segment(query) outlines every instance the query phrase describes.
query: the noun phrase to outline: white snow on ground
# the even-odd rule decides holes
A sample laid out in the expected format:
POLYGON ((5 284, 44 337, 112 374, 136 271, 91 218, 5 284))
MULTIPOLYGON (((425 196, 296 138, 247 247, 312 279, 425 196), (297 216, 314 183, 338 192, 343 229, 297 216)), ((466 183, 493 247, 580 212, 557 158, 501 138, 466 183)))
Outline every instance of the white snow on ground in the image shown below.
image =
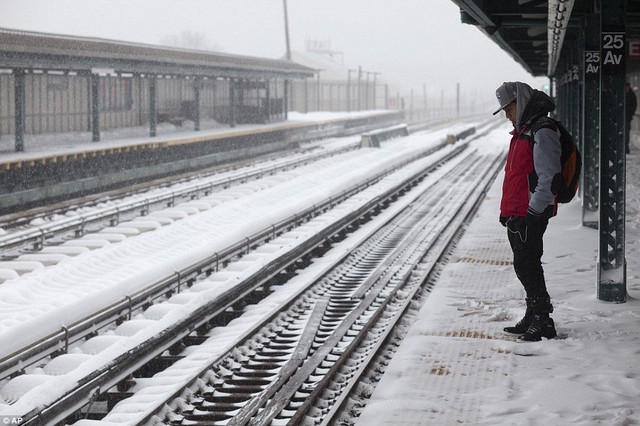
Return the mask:
MULTIPOLYGON (((357 424, 362 425, 444 425, 467 424, 500 425, 629 425, 640 424, 640 300, 640 142, 636 139, 627 160, 627 203, 626 244, 628 301, 622 305, 597 301, 595 289, 598 242, 598 231, 580 226, 581 209, 580 200, 561 206, 558 217, 552 219, 545 238, 544 264, 548 286, 555 308, 553 315, 559 334, 557 339, 533 343, 517 343, 513 337, 502 332, 502 328, 517 321, 524 310, 522 290, 509 263, 511 255, 504 230, 497 221, 501 176, 488 194, 477 216, 453 254, 451 262, 442 273, 437 285, 421 310, 419 317, 393 359, 357 424)), ((507 125, 502 132, 495 133, 495 143, 508 143, 507 125)), ((64 371, 65 365, 53 366, 64 371)), ((29 380, 40 380, 36 375, 29 380)))
MULTIPOLYGON (((227 124, 222 124, 210 119, 200 121, 200 131, 194 132, 194 123, 187 120, 182 127, 166 123, 157 124, 157 137, 149 137, 149 128, 145 126, 132 127, 101 131, 101 142, 92 142, 92 132, 62 133, 54 133, 30 135, 25 135, 24 152, 15 152, 15 142, 10 135, 0 136, 0 159, 7 160, 21 160, 37 158, 43 153, 54 154, 81 152, 93 149, 104 149, 162 142, 180 137, 186 137, 216 135, 223 133, 259 130, 282 126, 282 122, 263 124, 239 124, 232 128, 227 124)), ((317 112, 307 113, 289 112, 287 123, 309 123, 359 117, 371 116, 390 112, 390 110, 372 110, 352 112, 317 112)))
MULTIPOLYGON (((379 149, 364 149, 347 153, 338 160, 332 158, 229 189, 200 199, 200 203, 209 203, 209 209, 164 226, 153 222, 152 215, 145 217, 143 228, 160 228, 154 232, 145 232, 112 244, 106 240, 83 239, 69 242, 74 244, 101 241, 103 248, 82 253, 46 269, 39 269, 3 283, 0 289, 0 341, 1 355, 9 354, 37 337, 51 333, 106 304, 121 300, 128 294, 206 255, 210 255, 313 204, 318 204, 354 185, 395 165, 401 164, 444 140, 448 130, 442 130, 427 134, 419 134, 389 143, 379 149), (96 277, 95 271, 105 272, 96 277)), ((112 358, 104 351, 90 363, 83 362, 81 368, 78 356, 51 367, 52 371, 61 376, 53 382, 32 391, 22 399, 21 395, 33 387, 32 380, 48 381, 47 377, 19 377, 0 389, 0 395, 6 403, 20 402, 9 407, 0 403, 0 414, 11 414, 13 409, 23 413, 41 406, 49 393, 71 388, 75 381, 112 358)), ((146 336, 139 331, 153 325, 151 320, 143 319, 122 324, 115 332, 122 336, 134 336, 141 343, 146 336)), ((237 261, 233 266, 241 269, 221 273, 217 287, 213 288, 212 297, 235 285, 226 278, 248 267, 237 261)), ((124 343, 117 342, 110 352, 117 353, 124 343)), ((119 226, 106 232, 117 234, 119 226)))
POLYGON ((421 150, 426 150, 443 140, 447 131, 439 131, 427 136, 410 137, 381 149, 365 149, 344 154, 338 161, 330 157, 310 166, 299 168, 213 194, 199 201, 210 203, 210 209, 163 227, 150 216, 111 228, 106 228, 106 233, 119 233, 122 227, 133 227, 145 230, 158 229, 112 245, 109 241, 90 238, 69 241, 62 245, 95 247, 103 245, 102 250, 93 250, 68 259, 47 269, 38 268, 16 279, 5 281, 0 287, 0 311, 8 314, 0 316, 0 354, 8 353, 38 333, 45 335, 51 332, 51 324, 71 324, 84 313, 93 312, 97 306, 120 300, 145 285, 195 262, 205 254, 211 255, 306 208, 324 201, 396 164, 401 164, 421 150), (95 270, 104 270, 104 275, 95 276, 95 270))
MULTIPOLYGON (((258 304, 246 306, 244 313, 224 327, 214 329, 208 334, 209 339, 201 345, 189 347, 184 353, 185 357, 163 371, 148 379, 137 380, 135 385, 130 391, 135 395, 118 403, 103 420, 107 422, 129 425, 138 424, 148 415, 154 413, 158 406, 158 400, 163 401, 180 391, 191 382, 195 375, 201 376, 200 372, 205 370, 224 353, 238 346, 242 339, 255 325, 279 310, 286 300, 293 298, 332 269, 336 263, 350 254, 376 230, 388 222, 389 218, 400 213, 414 202, 418 195, 434 185, 439 176, 456 167, 454 162, 445 166, 441 167, 420 183, 415 190, 402 196, 380 215, 365 224, 343 241, 337 244, 320 258, 314 259, 310 267, 300 270, 297 275, 285 284, 274 289, 273 293, 258 304)), ((280 239, 291 239, 291 234, 302 234, 301 230, 294 230, 258 249, 263 253, 273 250, 272 246, 281 246, 280 239)), ((338 208, 317 217, 305 224, 304 228, 316 227, 315 221, 327 222, 326 216, 337 214, 338 208)), ((419 161, 407 168, 415 171, 423 169, 419 161)), ((89 426, 91 422, 75 422, 73 426, 89 426)), ((366 192, 372 191, 381 183, 368 188, 366 192)), ((208 280, 216 280, 216 272, 208 280)), ((353 206, 346 210, 353 211, 353 206)), ((148 316, 148 311, 143 315, 148 316)))
MULTIPOLYGON (((510 263, 511 255, 505 231, 498 222, 501 175, 496 182, 421 311, 358 421, 357 425, 451 425, 462 424, 485 425, 640 425, 640 218, 640 143, 636 138, 635 148, 627 158, 627 198, 626 247, 628 300, 622 304, 606 303, 596 299, 596 270, 598 247, 598 231, 581 226, 581 200, 560 206, 559 215, 551 221, 545 237, 545 253, 543 260, 548 287, 555 309, 553 315, 559 335, 557 339, 531 343, 517 343, 514 337, 503 332, 502 328, 517 321, 524 311, 523 292, 510 263)), ((504 143, 508 142, 505 126, 504 143)))

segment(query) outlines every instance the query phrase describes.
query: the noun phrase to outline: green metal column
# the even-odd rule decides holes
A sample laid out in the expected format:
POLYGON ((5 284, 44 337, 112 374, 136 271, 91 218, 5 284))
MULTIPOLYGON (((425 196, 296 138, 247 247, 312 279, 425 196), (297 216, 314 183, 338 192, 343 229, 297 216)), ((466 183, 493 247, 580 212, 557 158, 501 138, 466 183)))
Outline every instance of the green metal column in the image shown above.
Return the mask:
POLYGON ((600 108, 599 103, 601 62, 600 57, 600 17, 596 15, 588 15, 585 19, 584 27, 585 43, 583 77, 584 82, 583 87, 583 147, 582 151, 583 159, 582 191, 583 195, 582 225, 597 229, 598 225, 600 156, 599 158, 600 133, 600 108))
POLYGON ((625 131, 624 100, 626 72, 625 53, 625 0, 602 0, 601 5, 601 57, 602 61, 600 110, 601 114, 600 177, 599 259, 598 268, 597 296, 600 300, 612 302, 626 302, 625 221, 625 131))
POLYGON ((570 90, 570 97, 571 123, 570 122, 571 132, 577 142, 581 143, 582 138, 581 129, 581 115, 579 114, 581 106, 581 96, 580 69, 579 62, 577 58, 578 52, 575 52, 576 57, 570 68, 571 75, 570 90))
POLYGON ((150 137, 155 137, 157 134, 157 95, 156 89, 157 77, 154 75, 148 75, 149 87, 149 111, 150 133, 150 137))
POLYGON ((20 68, 13 70, 14 78, 15 109, 15 151, 20 152, 24 151, 25 116, 25 70, 20 68))
MULTIPOLYGON (((575 108, 575 133, 573 134, 579 147, 581 153, 584 152, 584 117, 583 113, 584 99, 584 61, 585 37, 582 30, 578 30, 577 43, 574 59, 575 67, 575 88, 576 100, 574 108, 575 108)), ((579 186, 578 191, 581 200, 583 200, 582 186, 579 186)), ((580 178, 582 181, 582 176, 580 178)))
POLYGON ((566 68, 566 60, 564 56, 560 58, 557 68, 556 77, 556 105, 555 118, 563 122, 569 128, 569 114, 567 102, 567 93, 568 71, 566 68))
POLYGON ((92 117, 91 121, 92 133, 92 141, 96 142, 100 141, 100 125, 99 121, 100 117, 99 112, 99 78, 100 78, 98 74, 92 73, 90 78, 91 80, 91 109, 92 117))

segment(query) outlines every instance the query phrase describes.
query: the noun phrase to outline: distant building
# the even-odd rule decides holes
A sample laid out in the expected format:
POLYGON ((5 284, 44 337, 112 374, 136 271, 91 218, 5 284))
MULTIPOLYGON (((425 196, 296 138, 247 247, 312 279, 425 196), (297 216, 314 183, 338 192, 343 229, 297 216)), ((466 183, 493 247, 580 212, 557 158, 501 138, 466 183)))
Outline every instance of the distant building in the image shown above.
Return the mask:
POLYGON ((291 98, 292 110, 304 112, 313 111, 353 111, 386 108, 387 102, 385 85, 376 80, 376 73, 356 67, 349 67, 344 64, 344 57, 343 52, 332 50, 329 41, 307 40, 306 51, 291 51, 291 60, 295 63, 311 69, 316 70, 316 78, 304 82, 300 81, 293 83, 291 98))
MULTIPOLYGON (((291 51, 291 57, 293 62, 319 71, 320 80, 341 81, 347 81, 349 70, 344 64, 344 56, 342 52, 330 50, 330 42, 325 42, 308 40, 305 52, 297 51, 291 51)), ((352 78, 358 78, 353 71, 357 73, 357 69, 352 71, 352 78)))

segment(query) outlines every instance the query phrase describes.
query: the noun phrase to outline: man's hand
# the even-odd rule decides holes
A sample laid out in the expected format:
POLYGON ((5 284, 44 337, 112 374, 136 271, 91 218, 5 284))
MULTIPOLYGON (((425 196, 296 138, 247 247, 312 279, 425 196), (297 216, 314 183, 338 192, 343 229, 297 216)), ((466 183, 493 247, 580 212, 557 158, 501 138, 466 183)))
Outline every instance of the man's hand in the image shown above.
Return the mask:
POLYGON ((522 227, 527 225, 526 217, 522 216, 509 216, 506 222, 508 228, 513 231, 516 232, 522 228, 522 227))
POLYGON ((535 226, 539 224, 542 218, 542 214, 537 212, 534 210, 528 207, 527 212, 525 219, 527 226, 535 226))

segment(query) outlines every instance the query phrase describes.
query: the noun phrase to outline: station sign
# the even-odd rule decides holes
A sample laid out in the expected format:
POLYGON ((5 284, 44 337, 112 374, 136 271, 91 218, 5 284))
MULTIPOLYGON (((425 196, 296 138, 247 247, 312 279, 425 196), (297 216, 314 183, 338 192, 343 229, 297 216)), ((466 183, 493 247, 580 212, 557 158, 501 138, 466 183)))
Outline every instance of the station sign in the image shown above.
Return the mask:
POLYGON ((591 51, 585 51, 585 79, 592 80, 599 79, 600 73, 600 65, 601 67, 600 58, 600 50, 591 51))
POLYGON ((624 75, 626 71, 625 62, 626 55, 625 46, 625 32, 602 32, 601 37, 602 71, 603 75, 607 75, 611 76, 616 75, 624 75))
POLYGON ((640 60, 640 40, 629 40, 627 41, 628 45, 628 58, 634 60, 640 60))

